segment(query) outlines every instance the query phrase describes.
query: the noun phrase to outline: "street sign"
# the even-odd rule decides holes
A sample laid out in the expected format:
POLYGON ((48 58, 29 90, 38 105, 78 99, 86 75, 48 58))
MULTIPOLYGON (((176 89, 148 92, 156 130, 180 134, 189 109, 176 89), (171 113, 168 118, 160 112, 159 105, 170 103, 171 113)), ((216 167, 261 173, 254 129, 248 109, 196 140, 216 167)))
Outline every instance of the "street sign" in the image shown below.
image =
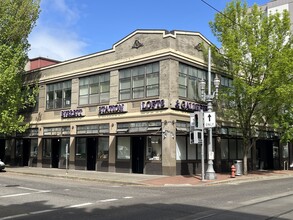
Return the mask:
POLYGON ((216 117, 215 112, 204 112, 204 128, 211 128, 216 127, 216 117))

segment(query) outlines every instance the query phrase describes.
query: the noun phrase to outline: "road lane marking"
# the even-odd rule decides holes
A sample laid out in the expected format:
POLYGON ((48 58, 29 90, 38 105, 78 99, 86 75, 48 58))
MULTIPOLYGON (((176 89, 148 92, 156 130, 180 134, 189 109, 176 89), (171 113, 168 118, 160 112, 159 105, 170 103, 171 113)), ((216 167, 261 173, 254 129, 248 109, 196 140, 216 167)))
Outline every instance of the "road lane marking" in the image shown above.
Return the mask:
POLYGON ((16 188, 23 189, 31 191, 39 191, 41 190, 31 188, 23 187, 18 187, 16 188))
POLYGON ((269 196, 261 197, 246 201, 239 203, 242 205, 250 205, 258 203, 260 203, 275 199, 280 199, 278 198, 283 197, 291 196, 293 195, 293 191, 290 191, 288 192, 276 194, 269 196))
POLYGON ((30 212, 30 214, 34 215, 46 213, 54 211, 57 211, 54 209, 49 209, 45 210, 42 210, 38 211, 30 212))
POLYGON ((102 203, 107 202, 117 201, 119 199, 106 199, 104 200, 100 200, 97 202, 104 202, 102 203))
POLYGON ((18 194, 14 194, 1 196, 1 198, 5 198, 14 197, 28 195, 32 194, 30 193, 20 193, 18 194))
POLYGON ((23 217, 30 215, 26 213, 27 214, 22 214, 10 216, 5 217, 1 218, 0 219, 1 220, 13 219, 23 217))
POLYGON ((82 204, 73 205, 66 207, 69 208, 77 208, 86 206, 94 204, 92 203, 84 203, 82 204))
MULTIPOLYGON (((78 208, 86 206, 92 205, 95 203, 88 202, 89 203, 85 203, 73 205, 61 208, 49 209, 45 210, 41 210, 27 213, 10 216, 5 216, 7 217, 0 218, 0 220, 14 219, 24 217, 31 215, 36 215, 51 212, 60 210, 65 209, 74 208, 78 208)), ((103 203, 115 201, 119 200, 117 199, 113 198, 115 199, 110 199, 100 200, 96 202, 97 203, 101 202, 103 203)), ((28 195, 29 194, 35 194, 33 193, 24 193, 20 194, 15 194, 3 196, 0 197, 8 197, 19 196, 24 194, 28 195)), ((128 196, 126 196, 122 198, 125 199, 130 199, 134 197, 128 196)), ((49 191, 39 191, 34 193, 45 192, 51 192, 49 191)), ((34 191, 34 189, 31 190, 34 191)))

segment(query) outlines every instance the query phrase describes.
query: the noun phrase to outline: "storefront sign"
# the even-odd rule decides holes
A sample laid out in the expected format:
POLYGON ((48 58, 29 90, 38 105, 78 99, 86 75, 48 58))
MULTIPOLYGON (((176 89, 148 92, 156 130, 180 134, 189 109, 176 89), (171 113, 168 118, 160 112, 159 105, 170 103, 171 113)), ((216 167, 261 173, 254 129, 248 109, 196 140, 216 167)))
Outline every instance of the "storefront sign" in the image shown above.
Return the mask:
POLYGON ((166 108, 166 104, 164 100, 162 99, 158 100, 153 100, 145 101, 141 102, 141 111, 151 110, 155 110, 162 109, 166 108))
POLYGON ((178 100, 177 100, 175 103, 175 104, 174 108, 179 110, 191 112, 203 110, 203 111, 207 111, 207 105, 191 102, 178 100))
POLYGON ((127 110, 126 105, 122 104, 118 104, 116 105, 112 105, 100 106, 99 109, 99 114, 101 115, 108 114, 123 113, 127 112, 127 110))
POLYGON ((83 116, 83 111, 82 109, 78 109, 72 110, 73 109, 69 110, 62 110, 61 113, 61 117, 64 118, 70 118, 79 117, 83 117, 84 115, 83 116))

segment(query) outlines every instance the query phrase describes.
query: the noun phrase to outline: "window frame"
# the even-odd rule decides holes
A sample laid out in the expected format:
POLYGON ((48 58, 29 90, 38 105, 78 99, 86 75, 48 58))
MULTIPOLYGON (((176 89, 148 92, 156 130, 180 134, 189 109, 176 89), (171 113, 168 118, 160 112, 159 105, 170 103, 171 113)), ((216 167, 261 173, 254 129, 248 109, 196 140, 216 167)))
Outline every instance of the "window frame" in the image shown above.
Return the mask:
POLYGON ((199 83, 202 79, 206 81, 207 79, 207 75, 208 73, 204 69, 185 64, 180 62, 179 65, 179 71, 178 69, 179 75, 178 84, 179 92, 178 96, 186 99, 195 100, 196 100, 200 99, 201 95, 199 85, 199 83))
POLYGON ((79 78, 79 92, 78 101, 80 106, 87 105, 94 105, 104 103, 108 103, 110 99, 110 72, 105 72, 107 73, 102 73, 83 77, 79 78), (81 102, 81 97, 83 101, 87 100, 86 103, 81 102), (104 90, 106 86, 109 89, 104 90), (85 82, 81 84, 81 83, 84 79, 85 82), (81 93, 82 89, 85 94, 81 93))
POLYGON ((143 99, 146 98, 155 97, 159 96, 160 90, 160 62, 155 62, 143 65, 128 68, 119 70, 119 101, 143 99), (137 85, 134 83, 138 83, 137 85))
POLYGON ((46 85, 46 110, 52 110, 66 108, 71 106, 72 88, 72 80, 67 80, 65 81, 59 82, 46 85), (61 93, 61 98, 60 96, 61 93), (70 94, 69 96, 67 95, 70 94))

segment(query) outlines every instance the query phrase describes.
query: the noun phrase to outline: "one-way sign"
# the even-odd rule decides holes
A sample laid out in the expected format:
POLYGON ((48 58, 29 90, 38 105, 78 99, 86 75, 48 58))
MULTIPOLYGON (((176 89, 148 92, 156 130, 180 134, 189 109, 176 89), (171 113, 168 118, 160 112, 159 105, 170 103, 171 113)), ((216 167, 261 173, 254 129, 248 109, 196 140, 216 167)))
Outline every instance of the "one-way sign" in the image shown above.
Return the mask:
POLYGON ((216 117, 215 112, 204 112, 204 128, 211 128, 216 127, 216 117))

